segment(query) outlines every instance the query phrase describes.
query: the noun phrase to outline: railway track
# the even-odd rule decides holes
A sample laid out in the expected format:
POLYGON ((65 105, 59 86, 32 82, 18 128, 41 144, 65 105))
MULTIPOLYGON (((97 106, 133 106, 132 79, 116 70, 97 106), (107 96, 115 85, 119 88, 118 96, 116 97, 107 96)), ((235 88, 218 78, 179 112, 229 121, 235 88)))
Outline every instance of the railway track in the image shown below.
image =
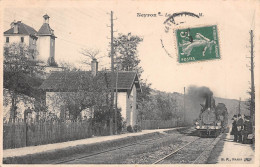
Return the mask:
POLYGON ((176 153, 189 145, 197 140, 198 140, 198 138, 186 144, 178 149, 174 151, 162 158, 153 163, 153 164, 157 164, 163 161, 164 160, 165 160, 170 157, 174 155, 176 153))
POLYGON ((170 153, 165 156, 162 158, 154 162, 153 164, 193 164, 200 163, 200 160, 205 157, 203 157, 203 156, 211 151, 210 149, 214 147, 213 144, 217 143, 219 137, 217 138, 197 138, 189 142, 170 153))
MULTIPOLYGON (((102 155, 118 151, 120 152, 120 150, 124 150, 124 151, 128 149, 128 147, 130 151, 133 150, 134 147, 151 145, 161 140, 170 136, 171 134, 164 133, 166 134, 166 135, 162 137, 158 137, 153 139, 148 139, 143 141, 130 144, 114 148, 103 151, 98 152, 91 154, 86 155, 74 158, 63 160, 53 163, 56 164, 64 164, 69 163, 76 162, 81 160, 86 161, 86 159, 90 159, 92 157, 96 157, 101 155, 101 157, 103 157, 102 155)), ((191 130, 188 128, 183 128, 178 130, 179 133, 183 133, 184 134, 189 132, 191 130)), ((91 160, 92 162, 94 161, 92 160, 91 160)))
POLYGON ((131 163, 144 164, 142 163, 151 164, 185 164, 200 163, 200 159, 205 155, 205 151, 217 139, 213 138, 200 138, 196 135, 192 135, 194 130, 191 128, 186 128, 169 134, 165 133, 165 136, 152 139, 149 139, 142 141, 130 144, 91 154, 83 155, 73 158, 62 160, 55 163, 56 164, 127 164, 131 163), (146 157, 147 161, 143 161, 141 157, 146 157), (170 145, 174 146, 169 149, 170 145), (158 157, 163 157, 161 158, 158 161, 158 157), (157 153, 160 152, 160 154, 157 153))

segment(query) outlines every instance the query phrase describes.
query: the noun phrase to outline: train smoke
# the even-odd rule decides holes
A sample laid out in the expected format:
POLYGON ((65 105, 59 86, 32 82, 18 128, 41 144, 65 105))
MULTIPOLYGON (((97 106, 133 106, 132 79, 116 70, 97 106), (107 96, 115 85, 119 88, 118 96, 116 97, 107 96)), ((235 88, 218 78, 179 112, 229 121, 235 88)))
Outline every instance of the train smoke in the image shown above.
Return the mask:
POLYGON ((192 98, 199 99, 204 99, 209 96, 213 96, 213 92, 207 87, 203 86, 204 87, 190 86, 188 89, 188 96, 192 98))
POLYGON ((213 96, 213 92, 207 87, 203 86, 204 87, 190 86, 189 86, 187 90, 187 99, 186 112, 185 117, 186 115, 186 122, 190 124, 192 124, 199 116, 201 109, 201 105, 199 104, 203 104, 204 106, 207 97, 209 96, 213 96))

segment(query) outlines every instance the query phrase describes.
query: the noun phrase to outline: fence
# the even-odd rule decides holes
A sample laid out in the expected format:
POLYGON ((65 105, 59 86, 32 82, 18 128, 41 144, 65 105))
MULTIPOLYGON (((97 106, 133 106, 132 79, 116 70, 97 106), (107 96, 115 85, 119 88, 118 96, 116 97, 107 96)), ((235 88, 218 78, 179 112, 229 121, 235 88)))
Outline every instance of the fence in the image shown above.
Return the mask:
POLYGON ((102 135, 109 135, 109 128, 105 126, 95 127, 94 130, 89 121, 83 121, 79 122, 48 122, 34 123, 27 125, 23 122, 12 123, 8 123, 4 124, 3 131, 4 129, 3 136, 3 149, 13 148, 17 148, 26 146, 30 146, 46 144, 52 143, 63 142, 73 140, 81 139, 90 137, 93 135, 97 136, 102 135))
POLYGON ((175 120, 142 120, 141 127, 142 125, 142 129, 158 129, 171 128, 175 127, 180 126, 180 123, 176 121, 178 120, 173 119, 175 120))

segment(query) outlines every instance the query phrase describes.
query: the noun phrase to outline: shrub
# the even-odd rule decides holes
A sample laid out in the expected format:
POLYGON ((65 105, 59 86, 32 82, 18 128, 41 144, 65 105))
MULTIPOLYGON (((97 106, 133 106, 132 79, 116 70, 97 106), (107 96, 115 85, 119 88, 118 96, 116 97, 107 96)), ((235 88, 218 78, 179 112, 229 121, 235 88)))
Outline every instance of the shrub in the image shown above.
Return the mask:
POLYGON ((133 131, 136 132, 140 132, 141 130, 141 126, 139 125, 134 125, 133 127, 133 131))
POLYGON ((127 131, 132 133, 133 131, 133 129, 131 125, 130 125, 128 126, 127 127, 127 131))

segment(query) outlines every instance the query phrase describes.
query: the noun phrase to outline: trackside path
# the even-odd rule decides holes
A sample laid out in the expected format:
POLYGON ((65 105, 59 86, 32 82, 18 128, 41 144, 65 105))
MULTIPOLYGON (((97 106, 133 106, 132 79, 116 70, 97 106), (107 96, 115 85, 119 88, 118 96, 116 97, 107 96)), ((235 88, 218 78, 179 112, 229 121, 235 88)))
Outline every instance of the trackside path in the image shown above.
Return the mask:
POLYGON ((208 159, 208 163, 213 164, 217 163, 218 164, 249 164, 254 163, 254 157, 255 153, 253 148, 251 144, 243 144, 235 142, 233 142, 233 135, 232 137, 229 133, 223 137, 215 147, 211 153, 210 157, 208 159))
POLYGON ((3 150, 3 158, 24 156, 29 155, 42 153, 47 152, 49 152, 62 149, 71 148, 77 146, 84 145, 88 145, 92 144, 105 142, 117 140, 129 137, 137 136, 141 136, 146 134, 157 133, 155 132, 163 133, 166 131, 168 131, 180 129, 180 127, 177 128, 165 129, 145 130, 141 131, 143 132, 131 133, 124 134, 109 136, 103 136, 95 137, 84 139, 66 142, 49 144, 45 145, 33 146, 19 148, 13 149, 9 149, 3 150))

